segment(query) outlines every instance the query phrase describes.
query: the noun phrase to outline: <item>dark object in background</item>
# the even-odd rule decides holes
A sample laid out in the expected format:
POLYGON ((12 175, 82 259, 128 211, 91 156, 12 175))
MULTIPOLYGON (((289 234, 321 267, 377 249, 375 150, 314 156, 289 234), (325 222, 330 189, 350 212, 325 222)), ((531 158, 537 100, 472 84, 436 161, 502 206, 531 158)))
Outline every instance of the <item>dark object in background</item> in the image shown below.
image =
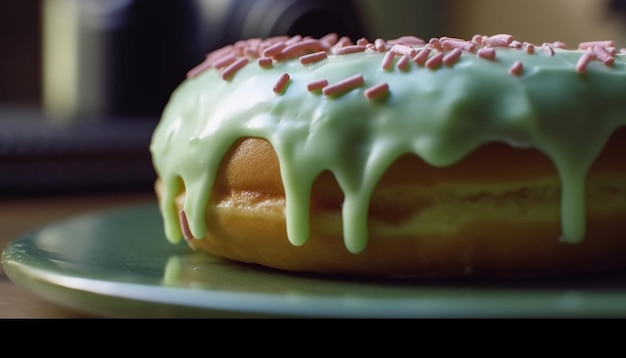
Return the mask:
POLYGON ((118 1, 122 6, 104 8, 94 12, 93 6, 104 3, 97 0, 92 0, 92 7, 86 7, 85 11, 91 10, 90 16, 99 16, 103 19, 88 22, 84 25, 100 23, 110 24, 93 33, 94 41, 99 41, 106 47, 107 61, 103 63, 106 68, 91 70, 105 72, 108 83, 106 91, 108 102, 105 106, 108 115, 159 115, 173 89, 183 80, 186 72, 201 61, 208 52, 241 39, 301 34, 319 37, 332 31, 355 38, 364 36, 352 1, 320 0, 186 0, 182 1, 160 0, 134 0, 118 1))
POLYGON ((40 88, 42 71, 40 62, 41 56, 41 34, 40 5, 38 1, 0 1, 0 102, 10 101, 15 102, 41 102, 40 88))
POLYGON ((623 15, 626 15, 626 0, 609 0, 610 2, 609 6, 610 10, 619 12, 623 15))
POLYGON ((156 178, 152 165, 149 150, 149 143, 155 122, 147 120, 134 121, 76 121, 69 123, 57 123, 47 120, 39 108, 12 106, 0 106, 0 198, 66 194, 94 193, 128 191, 151 191, 156 178))
MULTIPOLYGON (((298 34, 320 36, 332 31, 354 37, 362 35, 351 1, 315 0, 81 0, 73 3, 79 12, 77 33, 55 34, 54 41, 64 41, 63 36, 79 37, 74 53, 53 52, 54 56, 77 56, 78 66, 69 78, 56 78, 65 91, 68 86, 75 86, 71 93, 88 101, 75 103, 77 111, 68 111, 73 118, 49 118, 45 106, 23 106, 12 103, 0 103, 0 197, 136 190, 152 190, 155 176, 149 151, 151 134, 173 89, 183 81, 188 70, 202 61, 208 52, 243 38, 298 34), (90 105, 94 98, 104 105, 90 105), (91 98, 83 93, 97 94, 91 98)), ((46 83, 46 88, 56 94, 64 93, 53 86, 58 82, 46 83)), ((77 20, 68 12, 68 22, 77 20)))

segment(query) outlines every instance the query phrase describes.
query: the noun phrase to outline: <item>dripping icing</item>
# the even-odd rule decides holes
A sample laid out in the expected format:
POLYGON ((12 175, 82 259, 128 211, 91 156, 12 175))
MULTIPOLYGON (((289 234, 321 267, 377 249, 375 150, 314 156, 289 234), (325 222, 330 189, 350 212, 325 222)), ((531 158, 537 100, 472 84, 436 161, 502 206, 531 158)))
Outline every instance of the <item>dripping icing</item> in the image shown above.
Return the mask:
POLYGON ((183 184, 188 194, 184 207, 191 235, 202 238, 205 234, 204 212, 221 159, 235 141, 242 137, 257 137, 267 139, 277 152, 286 194, 286 218, 289 241, 295 245, 303 245, 308 239, 309 196, 315 178, 325 170, 332 171, 344 193, 343 215, 345 246, 353 253, 361 252, 367 245, 367 211, 370 196, 377 182, 394 160, 405 153, 414 153, 433 166, 450 166, 483 144, 497 140, 515 146, 539 149, 551 158, 557 169, 562 183, 561 214, 563 241, 574 243, 583 240, 585 229, 584 187, 587 171, 614 130, 626 124, 626 105, 622 95, 626 90, 626 70, 622 55, 616 52, 612 42, 587 43, 572 51, 559 44, 542 44, 543 51, 534 51, 535 45, 516 41, 509 35, 502 34, 490 37, 477 35, 470 41, 448 38, 432 39, 427 43, 414 37, 405 37, 390 41, 360 39, 356 45, 347 39, 329 35, 321 39, 283 38, 244 41, 209 54, 203 63, 188 72, 188 78, 174 92, 153 135, 151 147, 155 169, 164 182, 164 194, 160 203, 167 239, 176 243, 182 236, 174 201, 183 184), (313 83, 324 84, 319 90, 351 78, 359 80, 331 95, 322 95, 306 86, 313 83), (323 61, 301 62, 301 57, 324 51, 323 61), (280 75, 289 76, 289 86, 272 91, 280 75), (385 96, 370 96, 368 90, 382 84, 385 96), (411 61, 400 70, 392 64, 410 55, 411 61), (441 65, 444 57, 454 52, 454 60, 441 65))

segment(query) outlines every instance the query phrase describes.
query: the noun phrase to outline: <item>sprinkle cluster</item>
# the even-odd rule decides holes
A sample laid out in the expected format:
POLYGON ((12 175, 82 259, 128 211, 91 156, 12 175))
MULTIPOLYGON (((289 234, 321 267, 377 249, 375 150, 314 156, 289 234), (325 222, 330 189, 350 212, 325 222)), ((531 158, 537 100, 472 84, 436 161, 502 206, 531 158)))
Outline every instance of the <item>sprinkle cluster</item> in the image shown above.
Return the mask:
MULTIPOLYGON (((382 70, 391 71, 395 68, 404 72, 409 71, 412 62, 415 66, 436 70, 442 66, 453 67, 461 58, 463 54, 473 55, 489 61, 496 61, 498 48, 517 49, 531 55, 540 50, 553 57, 556 49, 564 49, 568 47, 562 42, 543 43, 540 47, 531 43, 518 41, 510 34, 499 34, 491 36, 475 35, 470 40, 448 37, 432 38, 427 42, 414 36, 405 36, 390 40, 378 38, 372 43, 364 37, 354 42, 348 37, 340 37, 334 32, 317 39, 307 36, 279 36, 266 39, 252 39, 240 41, 209 53, 205 60, 187 73, 187 78, 192 78, 211 68, 216 69, 224 80, 229 81, 241 68, 256 60, 258 67, 270 69, 278 62, 298 59, 304 67, 327 59, 329 55, 342 55, 363 52, 374 52, 385 53, 381 63, 382 70)), ((593 41, 579 44, 578 49, 584 52, 577 62, 576 71, 581 74, 585 73, 589 64, 593 61, 599 61, 608 66, 612 66, 617 52, 613 41, 593 41)), ((357 74, 334 83, 330 83, 325 79, 319 79, 307 84, 307 90, 311 92, 320 92, 327 96, 338 96, 366 84, 363 75, 357 74)), ((391 89, 385 81, 366 88, 363 93, 366 98, 371 100, 386 97, 391 89)), ((282 94, 288 89, 291 79, 289 73, 282 73, 273 86, 274 93, 282 94)), ((524 68, 522 61, 517 61, 508 69, 511 76, 519 76, 523 74, 524 68)))

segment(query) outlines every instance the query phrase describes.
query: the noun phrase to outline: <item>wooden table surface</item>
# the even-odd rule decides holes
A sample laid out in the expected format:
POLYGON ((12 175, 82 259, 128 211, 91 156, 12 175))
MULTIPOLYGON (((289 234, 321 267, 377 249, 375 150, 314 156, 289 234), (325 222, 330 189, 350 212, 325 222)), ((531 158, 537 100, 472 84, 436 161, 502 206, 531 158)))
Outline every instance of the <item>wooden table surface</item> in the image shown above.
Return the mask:
MULTIPOLYGON (((81 195, 55 196, 34 198, 20 198, 0 199, 0 251, 4 249, 9 242, 21 235, 57 221, 70 218, 74 216, 90 212, 124 207, 137 204, 156 202, 154 194, 150 192, 133 192, 129 193, 112 193, 81 195)), ((90 318, 85 315, 48 302, 24 288, 13 283, 7 276, 0 266, 0 318, 90 318)))

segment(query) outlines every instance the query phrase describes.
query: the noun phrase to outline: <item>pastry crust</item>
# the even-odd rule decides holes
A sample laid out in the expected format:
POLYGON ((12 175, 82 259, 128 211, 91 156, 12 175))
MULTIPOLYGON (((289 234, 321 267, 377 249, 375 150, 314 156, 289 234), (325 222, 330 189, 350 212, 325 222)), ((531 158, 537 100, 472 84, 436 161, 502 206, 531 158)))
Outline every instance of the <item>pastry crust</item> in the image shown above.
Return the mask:
MULTIPOLYGON (((341 221, 342 192, 333 176, 327 171, 315 180, 311 197, 311 235, 303 246, 295 246, 289 242, 286 231, 284 190, 277 157, 271 145, 264 139, 248 138, 238 141, 224 158, 206 212, 207 236, 189 241, 190 247, 224 258, 291 271, 387 276, 433 277, 468 275, 495 277, 529 276, 590 271, 622 266, 626 252, 626 164, 619 156, 626 150, 626 130, 618 130, 607 144, 589 174, 587 188, 587 237, 579 244, 560 243, 560 182, 553 164, 544 154, 532 149, 517 149, 504 144, 494 143, 483 146, 453 166, 436 168, 411 155, 404 155, 392 165, 378 184, 372 196, 368 227, 370 238, 364 252, 352 254, 344 246, 341 221)), ((177 208, 182 211, 185 195, 183 191, 177 198, 177 208)), ((162 193, 162 184, 157 180, 156 191, 162 193)))

